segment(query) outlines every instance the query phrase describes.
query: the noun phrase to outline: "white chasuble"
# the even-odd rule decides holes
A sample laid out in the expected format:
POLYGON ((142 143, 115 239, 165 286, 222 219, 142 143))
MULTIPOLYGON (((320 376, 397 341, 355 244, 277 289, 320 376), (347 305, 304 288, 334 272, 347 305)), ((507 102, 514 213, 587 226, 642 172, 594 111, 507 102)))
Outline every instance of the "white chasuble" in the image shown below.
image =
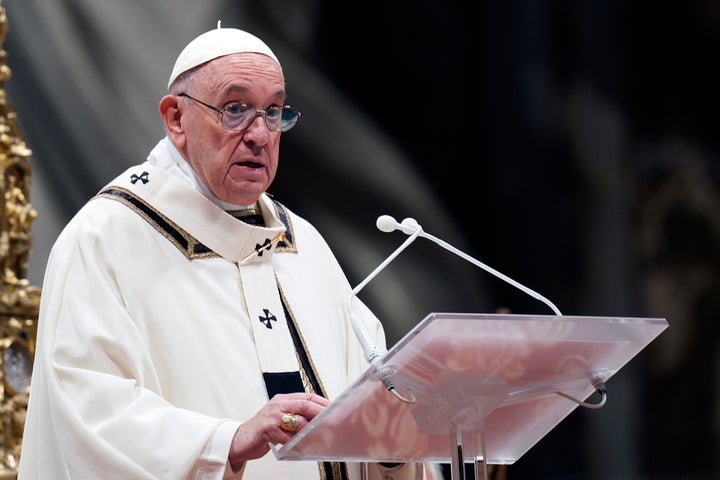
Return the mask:
MULTIPOLYGON (((23 440, 19 480, 51 479, 219 479, 223 478, 316 480, 328 478, 317 462, 278 462, 272 453, 251 461, 235 476, 227 468, 227 453, 236 428, 266 405, 269 397, 264 374, 304 371, 302 362, 310 367, 318 391, 332 400, 369 368, 352 330, 346 303, 352 289, 322 236, 308 222, 263 194, 257 203, 265 226, 246 224, 219 208, 169 168, 149 160, 122 173, 81 209, 67 225, 53 246, 43 283, 33 377, 23 440), (300 363, 295 353, 298 344, 306 357, 300 363)), ((360 301, 355 309, 380 347, 385 347, 382 326, 360 301)), ((173 147, 164 139, 153 152, 166 157, 172 155, 173 147)), ((359 465, 349 464, 350 479, 359 480, 359 465)))
MULTIPOLYGON (((296 351, 288 327, 279 293, 275 274, 271 258, 275 249, 280 242, 287 247, 286 238, 292 238, 285 225, 273 217, 269 217, 268 227, 263 217, 260 225, 247 224, 219 209, 202 195, 190 189, 182 182, 160 169, 149 168, 139 175, 152 176, 162 188, 158 189, 134 187, 139 184, 145 187, 149 184, 143 184, 131 176, 126 188, 140 199, 150 204, 169 220, 180 226, 204 246, 237 264, 240 276, 238 288, 248 314, 260 367, 265 377, 273 383, 273 374, 294 374, 289 377, 297 377, 293 388, 275 388, 268 391, 269 399, 276 393, 286 393, 304 390, 300 378, 296 351), (194 209, 187 209, 187 195, 191 195, 204 211, 198 218, 196 212, 191 220, 187 217, 194 209), (219 226, 223 234, 220 238, 214 233, 219 226), (178 196, 186 197, 186 202, 178 202, 178 196), (236 239, 247 239, 240 243, 236 239)), ((105 188, 103 195, 118 195, 105 188)), ((285 375, 280 382, 289 378, 285 375)))

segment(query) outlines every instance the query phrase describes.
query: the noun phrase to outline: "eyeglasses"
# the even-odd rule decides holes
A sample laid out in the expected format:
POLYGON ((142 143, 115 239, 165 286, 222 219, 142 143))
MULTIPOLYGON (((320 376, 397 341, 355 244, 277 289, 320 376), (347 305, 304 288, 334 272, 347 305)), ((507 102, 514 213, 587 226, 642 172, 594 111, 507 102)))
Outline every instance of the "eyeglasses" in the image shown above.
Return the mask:
POLYGON ((266 109, 257 109, 250 105, 238 103, 231 103, 224 108, 220 109, 194 98, 186 93, 180 93, 179 96, 188 98, 216 112, 221 114, 221 123, 224 128, 233 131, 241 131, 247 129, 253 122, 257 116, 263 116, 267 127, 271 131, 276 132, 280 131, 285 132, 291 129, 297 122, 301 115, 299 110, 290 106, 272 106, 266 109))

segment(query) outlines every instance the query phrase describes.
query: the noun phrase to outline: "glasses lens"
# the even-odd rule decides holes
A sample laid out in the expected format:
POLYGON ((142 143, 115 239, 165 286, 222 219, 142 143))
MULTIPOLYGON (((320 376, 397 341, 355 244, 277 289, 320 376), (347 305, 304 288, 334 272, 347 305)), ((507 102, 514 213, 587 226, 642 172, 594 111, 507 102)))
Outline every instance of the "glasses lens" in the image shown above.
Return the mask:
POLYGON ((281 124, 282 116, 282 107, 273 106, 265 110, 265 118, 266 124, 269 130, 274 131, 281 131, 282 122, 281 124))
POLYGON ((251 106, 242 104, 233 104, 225 108, 222 115, 222 123, 224 127, 230 130, 242 130, 246 128, 251 121, 255 118, 256 112, 255 108, 251 106))
POLYGON ((297 109, 293 107, 286 106, 282 108, 281 121, 281 126, 280 130, 283 132, 290 130, 297 122, 301 114, 297 109))

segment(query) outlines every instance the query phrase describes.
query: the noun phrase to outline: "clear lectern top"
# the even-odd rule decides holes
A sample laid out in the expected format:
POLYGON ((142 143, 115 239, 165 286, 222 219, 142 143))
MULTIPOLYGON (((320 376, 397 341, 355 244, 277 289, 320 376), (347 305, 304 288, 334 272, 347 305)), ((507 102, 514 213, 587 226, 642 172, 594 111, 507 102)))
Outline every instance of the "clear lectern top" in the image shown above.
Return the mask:
MULTIPOLYGON (((576 408, 578 404, 556 393, 561 392, 583 401, 595 393, 594 380, 606 381, 664 330, 668 325, 665 319, 651 318, 503 315, 492 314, 431 313, 383 356, 288 443, 272 448, 277 458, 286 460, 451 462, 451 435, 461 431, 464 452, 483 451, 489 464, 512 464, 576 408), (398 394, 415 401, 409 404, 389 392, 379 379, 378 372, 389 373, 398 394)), ((466 461, 476 461, 474 454, 466 461)))

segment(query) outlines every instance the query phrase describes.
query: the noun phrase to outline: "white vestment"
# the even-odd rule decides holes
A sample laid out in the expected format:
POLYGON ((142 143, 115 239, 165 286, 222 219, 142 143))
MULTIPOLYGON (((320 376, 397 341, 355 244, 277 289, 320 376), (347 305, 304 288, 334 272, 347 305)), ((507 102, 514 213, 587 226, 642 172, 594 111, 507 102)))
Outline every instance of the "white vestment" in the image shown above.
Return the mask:
MULTIPOLYGON (((352 329, 346 302, 352 289, 325 241, 312 225, 263 194, 258 203, 266 226, 251 226, 233 217, 201 193, 202 189, 178 173, 177 150, 164 138, 143 164, 127 169, 84 206, 67 225, 53 247, 43 283, 34 369, 18 479, 217 479, 233 475, 226 465, 231 438, 240 424, 257 412, 268 400, 251 324, 257 317, 247 313, 239 264, 250 255, 248 262, 270 262, 282 298, 328 398, 333 399, 369 367, 352 329), (284 231, 287 236, 262 250, 257 248, 284 231)), ((271 451, 261 459, 249 461, 235 479, 321 479, 317 462, 277 461, 271 451)), ((353 307, 380 348, 385 349, 382 325, 360 301, 353 307)), ((359 465, 351 465, 351 478, 358 478, 359 465)), ((397 478, 414 478, 401 473, 397 478)))

